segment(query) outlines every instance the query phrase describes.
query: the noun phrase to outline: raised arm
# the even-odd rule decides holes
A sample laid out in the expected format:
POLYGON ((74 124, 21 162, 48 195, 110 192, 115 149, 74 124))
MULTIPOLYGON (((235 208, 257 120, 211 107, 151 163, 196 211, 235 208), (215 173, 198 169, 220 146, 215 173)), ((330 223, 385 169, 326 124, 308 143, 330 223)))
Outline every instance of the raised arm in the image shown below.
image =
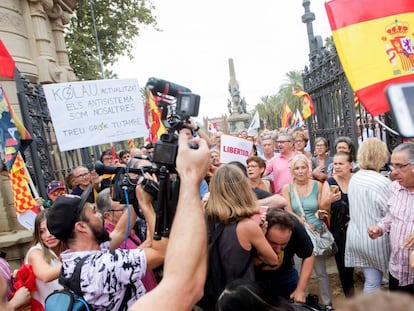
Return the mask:
POLYGON ((130 310, 191 310, 197 301, 202 297, 207 267, 207 234, 205 221, 199 197, 199 186, 209 167, 210 163, 209 159, 210 155, 207 143, 201 139, 191 139, 199 145, 198 149, 190 149, 185 134, 180 134, 178 155, 176 162, 181 181, 179 198, 175 217, 171 232, 164 265, 164 277, 157 287, 134 303, 130 310))
POLYGON ((28 255, 28 263, 31 265, 36 278, 44 282, 49 282, 54 280, 58 278, 60 273, 61 267, 60 263, 54 266, 49 265, 44 258, 43 250, 38 249, 32 249, 28 255))
POLYGON ((259 200, 257 200, 257 205, 260 206, 266 206, 276 208, 280 208, 284 209, 287 203, 285 198, 283 196, 276 194, 273 195, 259 200))

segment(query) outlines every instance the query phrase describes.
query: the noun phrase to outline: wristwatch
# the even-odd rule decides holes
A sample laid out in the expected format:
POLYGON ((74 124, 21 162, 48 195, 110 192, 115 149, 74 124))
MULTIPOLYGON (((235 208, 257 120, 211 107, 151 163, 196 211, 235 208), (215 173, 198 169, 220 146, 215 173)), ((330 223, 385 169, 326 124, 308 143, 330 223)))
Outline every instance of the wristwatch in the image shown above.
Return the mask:
POLYGON ((198 126, 193 130, 196 132, 198 132, 200 129, 200 127, 198 126))

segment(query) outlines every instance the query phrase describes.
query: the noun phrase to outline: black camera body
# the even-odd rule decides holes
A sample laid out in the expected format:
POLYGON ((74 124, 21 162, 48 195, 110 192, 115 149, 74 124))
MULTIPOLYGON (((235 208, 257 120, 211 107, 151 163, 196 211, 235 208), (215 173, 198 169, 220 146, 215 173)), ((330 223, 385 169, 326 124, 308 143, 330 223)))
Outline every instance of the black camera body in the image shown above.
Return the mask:
MULTIPOLYGON (((139 209, 137 199, 135 193, 135 189, 138 182, 138 177, 133 177, 134 175, 143 176, 145 172, 157 175, 159 183, 149 179, 144 179, 141 184, 144 190, 152 196, 156 201, 156 221, 154 233, 154 239, 158 240, 162 237, 168 237, 172 223, 178 199, 180 181, 179 176, 170 178, 170 173, 176 173, 176 159, 178 151, 178 137, 177 133, 188 123, 191 116, 198 116, 199 110, 200 96, 192 93, 188 88, 163 80, 154 78, 150 78, 145 86, 158 98, 158 106, 161 110, 161 120, 167 130, 154 145, 154 154, 151 160, 152 166, 139 169, 134 168, 105 166, 99 161, 95 163, 95 170, 99 175, 106 174, 116 174, 111 183, 113 199, 122 203, 128 203, 133 205, 136 212, 139 213, 139 209)), ((198 148, 191 145, 190 148, 198 148)))
POLYGON ((176 133, 180 131, 186 123, 188 123, 190 117, 199 115, 200 96, 196 94, 191 93, 191 90, 183 86, 160 79, 154 78, 150 78, 147 82, 146 87, 151 90, 154 96, 157 96, 161 99, 158 105, 162 109, 161 120, 167 129, 167 132, 161 135, 160 139, 155 143, 153 160, 158 165, 164 165, 171 171, 175 171, 175 164, 178 148, 178 137, 176 133))

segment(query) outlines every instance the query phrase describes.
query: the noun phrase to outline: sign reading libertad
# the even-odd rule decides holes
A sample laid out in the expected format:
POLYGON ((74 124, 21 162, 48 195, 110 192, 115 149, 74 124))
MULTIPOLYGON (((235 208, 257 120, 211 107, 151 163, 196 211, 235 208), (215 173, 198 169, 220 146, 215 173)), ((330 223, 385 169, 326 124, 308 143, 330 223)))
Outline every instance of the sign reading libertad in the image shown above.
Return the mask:
POLYGON ((59 147, 61 151, 71 150, 84 147, 119 141, 146 136, 148 131, 145 125, 143 103, 140 95, 137 79, 122 79, 120 80, 98 80, 44 85, 45 95, 52 119, 59 147))

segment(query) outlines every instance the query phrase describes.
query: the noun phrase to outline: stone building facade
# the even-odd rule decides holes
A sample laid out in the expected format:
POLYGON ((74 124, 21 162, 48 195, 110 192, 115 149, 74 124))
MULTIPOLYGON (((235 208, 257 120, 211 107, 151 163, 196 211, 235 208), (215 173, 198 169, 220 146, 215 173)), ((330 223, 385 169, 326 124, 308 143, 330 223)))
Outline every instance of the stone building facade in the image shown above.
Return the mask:
MULTIPOLYGON (((12 56, 19 70, 30 82, 43 84, 75 81, 76 78, 70 66, 64 36, 65 27, 69 24, 77 0, 0 0, 0 38, 12 56)), ((32 232, 24 229, 17 221, 14 209, 13 195, 7 175, 1 174, 0 179, 0 250, 7 253, 7 259, 15 268, 19 265, 32 239, 32 232)), ((15 81, 0 77, 0 81, 17 115, 21 116, 20 109, 17 98, 15 81)))

